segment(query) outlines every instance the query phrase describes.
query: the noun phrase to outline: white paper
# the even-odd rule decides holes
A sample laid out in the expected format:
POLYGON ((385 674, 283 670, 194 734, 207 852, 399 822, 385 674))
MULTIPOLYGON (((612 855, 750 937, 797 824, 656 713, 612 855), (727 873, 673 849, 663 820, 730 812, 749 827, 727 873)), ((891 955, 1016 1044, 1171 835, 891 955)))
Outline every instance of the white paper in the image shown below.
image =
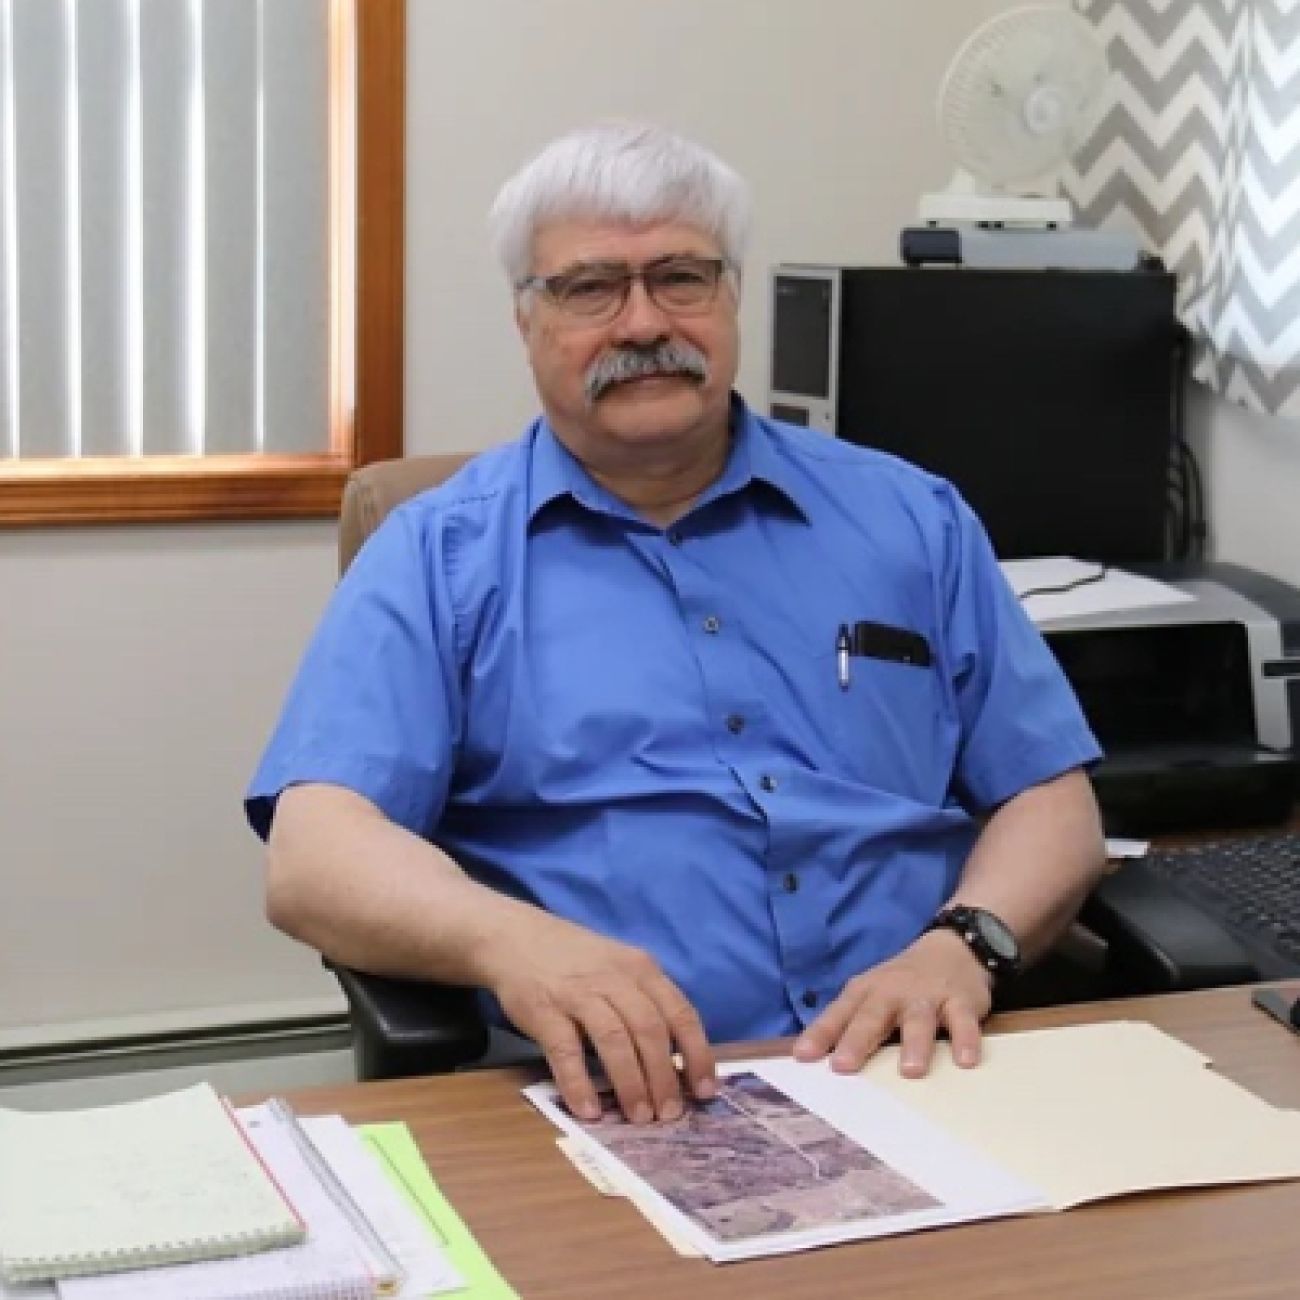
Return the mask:
MULTIPOLYGON (((930 1203, 926 1208, 883 1209, 872 1215, 819 1225, 723 1238, 662 1195, 599 1142, 558 1103, 554 1085, 540 1084, 524 1089, 524 1095, 567 1134, 596 1151, 596 1159, 637 1201, 652 1207, 674 1233, 709 1258, 721 1262, 792 1252, 828 1244, 1049 1208, 1041 1192, 996 1166, 985 1156, 955 1140, 859 1076, 834 1075, 826 1062, 803 1064, 790 1057, 732 1063, 722 1072, 728 1080, 752 1073, 890 1168, 889 1179, 908 1184, 930 1203)), ((816 1128, 807 1132, 807 1148, 786 1138, 799 1130, 802 1122, 783 1119, 771 1123, 760 1115, 758 1123, 786 1147, 794 1164, 805 1162, 814 1169, 814 1183, 823 1176, 816 1160, 834 1164, 816 1128)), ((835 1173, 827 1173, 827 1203, 836 1200, 835 1173)), ((782 1203, 786 1193, 778 1190, 767 1200, 782 1203)))
MULTIPOLYGON (((300 1246, 232 1259, 68 1280, 55 1287, 0 1290, 0 1300, 129 1300, 221 1300, 232 1295, 277 1291, 297 1295, 312 1285, 331 1283, 341 1286, 330 1295, 372 1298, 381 1264, 315 1175, 280 1119, 265 1105, 239 1110, 236 1115, 308 1227, 308 1240, 300 1246)), ((407 1275, 401 1287, 383 1293, 394 1300, 409 1300, 462 1289, 465 1283, 430 1235, 427 1227, 389 1184, 355 1132, 338 1116, 302 1120, 299 1124, 407 1275)))
POLYGON ((59 1300, 222 1300, 246 1294, 276 1293, 277 1288, 293 1296, 310 1286, 332 1284, 338 1289, 328 1292, 340 1300, 371 1300, 375 1292, 375 1276, 364 1245, 342 1211, 324 1189, 281 1121, 270 1116, 266 1107, 255 1107, 236 1112, 248 1136, 307 1227, 307 1240, 300 1245, 233 1258, 62 1280, 58 1284, 59 1300))
POLYGON ((420 1218, 387 1180, 372 1156, 366 1150, 362 1138, 339 1116, 301 1119, 303 1130, 366 1215, 370 1225, 402 1266, 406 1276, 402 1288, 389 1294, 401 1300, 418 1300, 422 1297, 463 1288, 465 1284, 444 1253, 430 1237, 430 1225, 420 1218))
POLYGON ((1106 837, 1105 842, 1107 860, 1116 861, 1126 859, 1139 859, 1146 856, 1150 848, 1150 840, 1117 837, 1106 837))
POLYGON ((298 1241, 300 1224, 255 1159, 210 1085, 200 1084, 140 1100, 68 1111, 35 1112, 0 1109, 0 1224, 3 1228, 6 1270, 12 1280, 41 1271, 23 1265, 63 1257, 93 1266, 95 1261, 117 1255, 148 1260, 160 1243, 193 1242, 198 1253, 221 1253, 223 1243, 246 1241, 251 1245, 298 1241))
POLYGON ((1069 557, 1045 557, 1030 559, 1001 561, 1000 568, 1032 621, 1037 625, 1074 617, 1188 602, 1195 599, 1191 594, 1168 584, 1121 569, 1107 568, 1098 562, 1077 560, 1069 557))
POLYGON ((637 1199, 639 1188, 627 1180, 620 1182, 618 1167, 607 1168, 600 1160, 596 1146, 562 1133, 556 1139, 557 1146, 574 1167, 602 1196, 619 1197, 631 1201, 644 1217, 680 1256, 694 1258, 702 1258, 702 1252, 692 1244, 675 1235, 674 1226, 658 1216, 662 1198, 657 1198, 654 1204, 637 1199))

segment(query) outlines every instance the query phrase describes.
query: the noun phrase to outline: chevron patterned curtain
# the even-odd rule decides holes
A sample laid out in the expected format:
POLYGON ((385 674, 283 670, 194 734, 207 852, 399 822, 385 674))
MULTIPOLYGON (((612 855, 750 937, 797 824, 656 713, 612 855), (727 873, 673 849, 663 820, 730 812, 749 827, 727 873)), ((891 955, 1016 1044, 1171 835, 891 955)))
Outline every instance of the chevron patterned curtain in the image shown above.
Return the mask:
POLYGON ((1064 183, 1084 226, 1134 224, 1179 277, 1181 312, 1197 343, 1194 375, 1224 396, 1262 412, 1300 420, 1300 0, 1076 0, 1076 8, 1095 25, 1105 43, 1113 72, 1100 124, 1073 162, 1064 183))

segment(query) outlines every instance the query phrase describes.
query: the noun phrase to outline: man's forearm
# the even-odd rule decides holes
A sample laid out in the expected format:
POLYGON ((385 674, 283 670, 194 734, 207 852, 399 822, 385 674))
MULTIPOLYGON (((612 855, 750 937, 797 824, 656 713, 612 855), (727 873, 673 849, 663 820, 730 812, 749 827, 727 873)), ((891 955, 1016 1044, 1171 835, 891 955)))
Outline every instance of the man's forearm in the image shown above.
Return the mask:
POLYGON ((1005 803, 987 822, 968 859, 952 901, 985 908, 997 914, 1016 934, 1025 958, 1031 961, 1045 953, 1072 919, 1089 891, 1105 871, 1105 847, 1096 801, 1084 772, 1077 770, 1027 790, 1005 803))
POLYGON ((466 984, 485 983, 487 958, 528 907, 473 882, 453 860, 431 844, 388 820, 372 803, 343 788, 326 785, 304 785, 287 789, 279 800, 268 847, 267 914, 274 925, 340 963, 380 974, 466 984))

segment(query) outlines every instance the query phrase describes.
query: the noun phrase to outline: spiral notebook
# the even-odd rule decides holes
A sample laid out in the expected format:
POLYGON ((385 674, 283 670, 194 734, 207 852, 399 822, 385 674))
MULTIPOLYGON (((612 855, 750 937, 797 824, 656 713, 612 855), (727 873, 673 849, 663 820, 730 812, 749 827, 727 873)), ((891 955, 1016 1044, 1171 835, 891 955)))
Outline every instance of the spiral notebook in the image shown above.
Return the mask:
POLYGON ((0 1278, 9 1283, 25 1283, 247 1254, 302 1242, 305 1227, 225 1105, 209 1085, 202 1085, 132 1103, 74 1111, 43 1113, 0 1109, 0 1278))

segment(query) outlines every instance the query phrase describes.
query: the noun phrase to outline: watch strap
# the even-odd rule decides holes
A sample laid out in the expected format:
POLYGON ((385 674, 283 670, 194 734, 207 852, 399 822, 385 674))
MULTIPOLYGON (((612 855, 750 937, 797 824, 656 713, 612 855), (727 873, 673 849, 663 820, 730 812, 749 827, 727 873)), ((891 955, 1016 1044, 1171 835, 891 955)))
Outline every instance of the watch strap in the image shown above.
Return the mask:
POLYGON ((955 904, 940 911, 926 927, 926 932, 937 929, 950 929, 961 937, 978 961, 992 976, 996 984, 1014 976, 1022 968, 1019 951, 1009 927, 994 914, 984 909, 962 904, 955 904), (1000 952, 990 940, 986 932, 989 925, 996 926, 1005 936, 1014 953, 1000 952))

